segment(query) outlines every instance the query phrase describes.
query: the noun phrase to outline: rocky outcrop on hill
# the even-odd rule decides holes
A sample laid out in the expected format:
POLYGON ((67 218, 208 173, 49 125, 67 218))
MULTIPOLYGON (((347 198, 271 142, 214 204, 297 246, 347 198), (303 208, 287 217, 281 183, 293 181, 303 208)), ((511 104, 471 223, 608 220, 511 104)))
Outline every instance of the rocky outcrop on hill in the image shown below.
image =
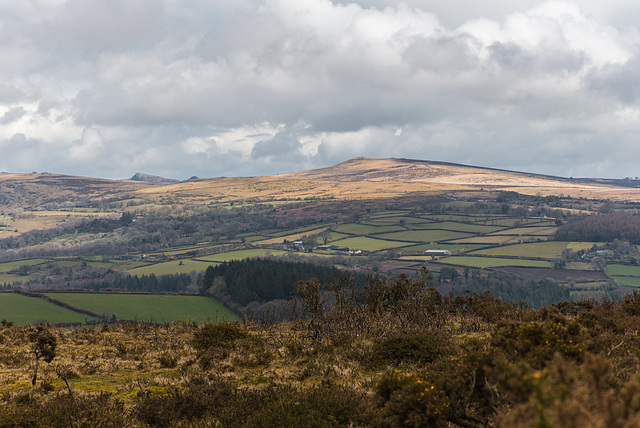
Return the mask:
POLYGON ((154 184, 174 184, 179 182, 179 180, 165 178, 163 177, 145 174, 140 172, 136 172, 129 180, 135 181, 139 181, 154 184))

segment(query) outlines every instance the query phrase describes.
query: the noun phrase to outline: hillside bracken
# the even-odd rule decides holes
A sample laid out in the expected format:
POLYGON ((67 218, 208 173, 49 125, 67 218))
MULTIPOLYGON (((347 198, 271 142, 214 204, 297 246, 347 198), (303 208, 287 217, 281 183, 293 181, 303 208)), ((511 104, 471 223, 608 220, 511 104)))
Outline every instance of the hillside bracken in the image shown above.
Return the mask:
POLYGON ((259 426, 498 427, 581 427, 638 426, 640 422, 640 383, 637 376, 640 353, 640 293, 629 294, 623 302, 567 302, 537 310, 504 302, 487 293, 443 296, 430 286, 426 270, 419 277, 373 278, 363 290, 344 281, 331 283, 327 290, 317 280, 301 281, 290 304, 295 320, 283 322, 201 324, 182 321, 159 326, 130 322, 93 328, 62 329, 44 326, 15 327, 5 320, 0 329, 0 426, 232 426, 259 426), (55 337, 54 358, 40 360, 35 391, 31 392, 39 336, 55 337))

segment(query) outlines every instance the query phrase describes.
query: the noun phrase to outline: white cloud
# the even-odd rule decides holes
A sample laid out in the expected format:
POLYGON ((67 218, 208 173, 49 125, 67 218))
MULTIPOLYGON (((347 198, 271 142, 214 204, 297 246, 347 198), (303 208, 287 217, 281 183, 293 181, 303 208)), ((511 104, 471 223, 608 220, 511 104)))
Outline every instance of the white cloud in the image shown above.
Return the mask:
POLYGON ((573 175, 637 176, 631 157, 637 151, 629 141, 640 133, 639 116, 640 33, 634 17, 640 17, 640 6, 631 1, 535 1, 409 0, 400 4, 384 0, 362 0, 342 3, 328 0, 154 1, 71 0, 54 2, 26 1, 0 4, 0 166, 6 170, 44 170, 122 178, 139 171, 178 177, 271 173, 335 163, 356 156, 391 156, 443 160, 565 175, 569 163, 573 175))

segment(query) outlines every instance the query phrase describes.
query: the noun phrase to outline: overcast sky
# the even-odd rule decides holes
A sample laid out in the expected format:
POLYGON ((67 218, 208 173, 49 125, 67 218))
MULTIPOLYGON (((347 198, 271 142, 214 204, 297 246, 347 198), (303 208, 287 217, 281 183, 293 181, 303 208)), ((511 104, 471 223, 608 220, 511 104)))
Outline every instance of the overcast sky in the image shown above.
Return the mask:
POLYGON ((389 0, 330 1, 325 0, 0 0, 0 172, 46 172, 124 179, 138 171, 174 178, 263 175, 332 165, 354 157, 397 157, 444 161, 572 177, 640 177, 640 3, 636 0, 537 1, 533 0, 410 0, 402 4, 389 0))

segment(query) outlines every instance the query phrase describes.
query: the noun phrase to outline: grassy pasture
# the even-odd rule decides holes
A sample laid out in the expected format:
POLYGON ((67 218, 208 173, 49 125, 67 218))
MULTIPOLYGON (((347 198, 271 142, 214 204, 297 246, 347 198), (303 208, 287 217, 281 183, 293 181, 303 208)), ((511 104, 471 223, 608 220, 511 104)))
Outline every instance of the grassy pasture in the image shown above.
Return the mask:
POLYGON ((201 296, 149 295, 129 294, 101 294, 69 293, 49 293, 50 297, 78 307, 86 309, 99 314, 115 315, 119 320, 136 320, 157 322, 161 323, 178 320, 193 320, 199 322, 203 322, 209 319, 213 321, 238 321, 238 317, 214 299, 201 296))
POLYGON ((559 256, 562 252, 564 250, 568 248, 568 242, 552 241, 545 241, 547 242, 526 243, 522 244, 508 245, 493 248, 474 251, 473 254, 479 254, 497 256, 533 257, 544 258, 551 258, 559 256))
POLYGON ((411 245, 407 242, 397 242, 360 236, 362 237, 353 237, 333 242, 333 244, 343 247, 368 251, 377 251, 411 245))
POLYGON ((626 265, 610 264, 612 265, 607 265, 606 269, 609 274, 613 276, 635 276, 640 277, 640 266, 630 266, 626 265))
POLYGON ((241 250, 200 257, 196 261, 217 262, 222 262, 234 260, 240 260, 253 257, 258 257, 270 255, 274 255, 275 256, 285 254, 288 252, 280 250, 264 249, 248 249, 246 250, 241 250))
POLYGON ((534 235, 549 236, 554 234, 558 227, 538 226, 532 226, 530 227, 523 227, 515 228, 499 231, 492 233, 495 235, 534 235))
POLYGON ((157 275, 177 274, 203 271, 210 265, 215 265, 218 263, 211 262, 197 261, 189 259, 184 259, 180 260, 176 260, 149 265, 134 268, 127 271, 130 275, 135 275, 139 276, 152 274, 157 275))
POLYGON ((334 241, 335 241, 350 237, 351 235, 335 232, 331 232, 329 233, 328 242, 331 243, 334 241))
POLYGON ((436 260, 441 261, 446 264, 446 257, 437 257, 439 256, 434 257, 421 254, 416 254, 418 255, 404 255, 397 258, 397 260, 406 261, 419 261, 423 262, 436 260))
POLYGON ((0 273, 4 273, 8 272, 12 270, 19 269, 19 267, 24 265, 31 266, 41 264, 49 261, 49 259, 42 259, 31 259, 21 260, 10 262, 0 263, 0 273))
POLYGON ((170 247, 170 250, 161 250, 148 253, 148 254, 153 255, 161 255, 163 254, 168 256, 175 255, 183 254, 192 251, 196 251, 204 249, 212 249, 219 248, 224 246, 224 244, 217 244, 211 245, 207 242, 203 243, 199 243, 194 245, 179 246, 175 247, 170 247))
POLYGON ((465 252, 474 250, 486 247, 486 245, 478 244, 450 244, 446 243, 438 244, 421 244, 409 247, 403 248, 403 252, 406 251, 423 251, 431 249, 439 249, 448 250, 454 252, 465 252))
POLYGON ((286 236, 291 235, 300 234, 300 236, 304 235, 308 235, 315 234, 323 232, 326 228, 330 226, 329 224, 320 225, 314 224, 316 225, 307 226, 288 230, 275 232, 268 235, 274 237, 280 237, 284 239, 286 236))
POLYGON ((414 230, 381 234, 376 236, 381 238, 419 242, 424 242, 445 241, 462 238, 470 235, 468 233, 436 229, 425 229, 423 230, 414 230))
POLYGON ((420 223, 431 222, 429 221, 431 220, 426 217, 421 217, 403 216, 399 216, 394 218, 399 225, 400 221, 404 221, 405 224, 409 224, 420 223))
POLYGON ((371 218, 395 217, 399 215, 403 215, 407 213, 407 211, 405 210, 387 210, 383 211, 377 212, 371 215, 371 218))
POLYGON ((268 238, 263 240, 258 241, 260 244, 269 245, 277 243, 282 243, 285 239, 289 241, 293 241, 302 239, 303 237, 307 237, 312 235, 316 235, 326 231, 327 227, 318 228, 309 230, 304 232, 299 232, 282 236, 272 238, 268 238))
POLYGON ((424 216, 424 217, 435 221, 471 223, 474 224, 483 223, 487 223, 491 221, 492 217, 487 215, 461 214, 446 214, 429 214, 424 216))
POLYGON ((71 216, 80 217, 116 217, 120 215, 119 213, 107 212, 99 212, 95 211, 95 208, 76 208, 72 211, 66 211, 62 210, 58 211, 31 211, 25 212, 25 214, 32 215, 40 217, 73 217, 71 216))
POLYGON ((122 270, 126 270, 144 266, 148 265, 148 262, 136 261, 86 261, 87 266, 110 268, 114 268, 122 270))
POLYGON ((335 231, 342 233, 353 234, 373 234, 406 230, 405 228, 399 225, 389 225, 379 226, 362 224, 352 223, 341 225, 335 228, 335 231))
POLYGON ((618 282, 620 284, 625 286, 636 287, 640 287, 640 277, 628 276, 613 276, 618 282))
POLYGON ((508 244, 524 242, 529 241, 538 241, 542 238, 533 236, 505 236, 487 235, 482 236, 476 236, 454 240, 449 243, 464 244, 483 244, 487 245, 498 244, 508 244))
POLYGON ((380 219, 375 219, 363 220, 360 224, 371 226, 385 227, 388 226, 399 226, 399 222, 397 221, 395 217, 390 217, 387 219, 382 218, 380 219))
POLYGON ((451 230, 456 231, 474 233, 489 233, 494 232, 502 228, 500 227, 483 225, 477 224, 456 222, 448 221, 431 224, 425 228, 436 229, 451 230))
POLYGON ((572 250, 572 251, 577 251, 590 249, 596 243, 592 242, 570 242, 568 246, 568 248, 572 250))
POLYGON ((186 247, 181 249, 169 251, 164 251, 152 253, 151 254, 170 256, 175 256, 205 249, 209 249, 211 250, 222 247, 224 245, 214 245, 212 246, 198 246, 186 247))
POLYGON ((25 281, 30 277, 21 275, 16 274, 12 274, 0 273, 0 285, 7 284, 11 284, 20 283, 25 281))
POLYGON ((84 322, 85 319, 92 320, 96 319, 59 306, 36 297, 28 297, 12 293, 0 293, 0 317, 13 322, 17 325, 21 325, 33 323, 41 320, 45 320, 51 323, 74 322, 84 322))
POLYGON ((484 268, 506 266, 538 267, 553 267, 552 263, 545 261, 531 260, 505 259, 484 257, 462 256, 450 256, 439 261, 442 263, 471 267, 484 268))
POLYGON ((511 245, 476 251, 479 254, 505 256, 530 257, 534 257, 551 258, 559 256, 565 248, 577 251, 590 248, 594 243, 588 242, 571 242, 549 241, 537 242, 511 245))
POLYGON ((492 219, 490 222, 492 225, 510 227, 515 227, 518 225, 522 224, 523 220, 516 219, 512 218, 500 218, 498 219, 492 219))

